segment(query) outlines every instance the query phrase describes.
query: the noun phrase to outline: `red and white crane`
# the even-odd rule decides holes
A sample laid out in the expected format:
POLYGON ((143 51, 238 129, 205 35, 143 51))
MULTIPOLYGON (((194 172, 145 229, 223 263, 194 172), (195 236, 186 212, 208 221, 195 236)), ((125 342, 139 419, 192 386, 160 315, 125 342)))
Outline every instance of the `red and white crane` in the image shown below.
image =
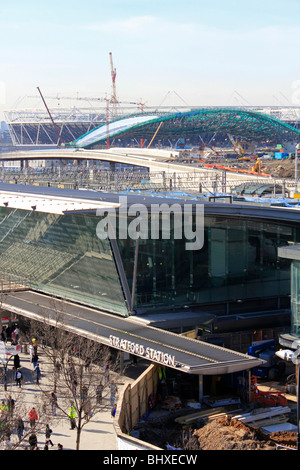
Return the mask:
MULTIPOLYGON (((116 107, 118 102, 117 98, 116 89, 116 68, 115 68, 113 63, 112 52, 109 53, 110 59, 111 70, 112 86, 112 92, 111 103, 112 101, 114 112, 115 110, 116 112, 116 107)), ((115 112, 113 113, 116 114, 115 112)))

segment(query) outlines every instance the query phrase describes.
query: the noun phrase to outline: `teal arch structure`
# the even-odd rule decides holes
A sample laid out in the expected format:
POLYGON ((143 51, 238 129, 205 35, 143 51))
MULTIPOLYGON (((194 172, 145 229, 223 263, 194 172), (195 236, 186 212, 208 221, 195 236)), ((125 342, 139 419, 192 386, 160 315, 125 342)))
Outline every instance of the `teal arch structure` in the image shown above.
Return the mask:
POLYGON ((226 108, 202 108, 196 110, 166 114, 153 113, 145 114, 135 114, 123 117, 104 124, 76 139, 71 145, 78 148, 90 148, 98 144, 104 143, 108 138, 120 137, 151 140, 158 130, 160 138, 170 139, 182 137, 187 138, 204 133, 215 132, 227 133, 237 138, 258 142, 262 141, 295 142, 300 142, 300 130, 271 116, 256 111, 226 108))

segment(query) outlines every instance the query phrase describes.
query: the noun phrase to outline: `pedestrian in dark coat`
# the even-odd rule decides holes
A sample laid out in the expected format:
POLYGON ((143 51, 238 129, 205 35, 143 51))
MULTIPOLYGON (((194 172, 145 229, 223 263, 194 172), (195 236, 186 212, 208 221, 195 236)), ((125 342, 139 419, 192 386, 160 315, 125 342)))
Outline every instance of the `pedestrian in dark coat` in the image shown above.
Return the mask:
POLYGON ((50 401, 51 401, 52 412, 53 416, 56 416, 56 408, 58 403, 56 394, 54 393, 56 392, 52 392, 51 395, 50 401))
POLYGON ((29 440, 30 450, 34 450, 36 448, 37 444, 37 437, 35 433, 32 433, 29 438, 29 440))
POLYGON ((24 431, 25 428, 24 423, 21 417, 19 416, 17 419, 16 428, 17 426, 17 433, 19 441, 20 441, 23 435, 24 431))
POLYGON ((12 395, 10 395, 7 401, 8 409, 10 416, 12 417, 15 405, 15 400, 10 396, 12 395))
POLYGON ((98 404, 102 404, 102 397, 103 387, 102 383, 100 383, 97 388, 96 391, 96 396, 97 402, 98 404))
POLYGON ((3 327, 2 329, 1 336, 1 340, 6 343, 7 341, 7 332, 6 327, 3 327))
POLYGON ((52 446, 54 445, 51 439, 52 430, 49 426, 49 424, 46 424, 45 436, 48 443, 52 444, 50 445, 52 446))
POLYGON ((20 358, 18 354, 15 354, 14 357, 14 368, 16 369, 20 368, 20 358))
POLYGON ((33 368, 35 369, 37 365, 38 361, 38 357, 37 353, 34 352, 32 356, 32 360, 33 368))
POLYGON ((41 372, 39 364, 37 364, 34 370, 35 375, 36 379, 36 383, 39 384, 40 379, 41 375, 41 372))

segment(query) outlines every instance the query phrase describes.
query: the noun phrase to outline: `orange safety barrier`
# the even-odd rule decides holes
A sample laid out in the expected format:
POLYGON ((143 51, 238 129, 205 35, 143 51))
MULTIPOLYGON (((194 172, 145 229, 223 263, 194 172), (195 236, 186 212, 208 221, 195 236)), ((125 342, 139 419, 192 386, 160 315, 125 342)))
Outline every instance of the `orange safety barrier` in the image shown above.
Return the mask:
POLYGON ((240 169, 236 168, 232 168, 221 165, 211 164, 205 164, 204 167, 206 168, 223 169, 227 171, 239 173, 251 174, 252 175, 263 176, 268 177, 272 175, 260 172, 257 172, 249 170, 240 169))
POLYGON ((251 376, 251 401, 266 405, 271 407, 280 406, 287 406, 288 402, 285 395, 285 392, 279 391, 263 391, 258 389, 257 384, 257 380, 255 376, 251 376))
POLYGON ((260 404, 264 404, 268 406, 273 407, 278 405, 283 406, 287 406, 288 403, 286 398, 284 392, 276 392, 272 391, 268 392, 263 392, 259 390, 258 393, 258 400, 257 400, 260 404))

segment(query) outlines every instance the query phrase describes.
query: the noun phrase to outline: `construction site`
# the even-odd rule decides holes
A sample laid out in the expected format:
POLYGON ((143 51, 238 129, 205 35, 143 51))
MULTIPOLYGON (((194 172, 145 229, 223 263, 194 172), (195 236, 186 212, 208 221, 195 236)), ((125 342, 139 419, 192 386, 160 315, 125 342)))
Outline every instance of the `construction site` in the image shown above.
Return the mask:
POLYGON ((200 410, 191 410, 193 403, 183 402, 177 397, 171 396, 160 404, 135 426, 132 435, 162 449, 177 450, 247 450, 297 450, 297 396, 287 391, 287 385, 282 382, 276 381, 270 382, 266 381, 253 389, 253 396, 249 406, 245 407, 236 397, 225 397, 214 400, 210 399, 205 400, 200 410))
POLYGON ((95 98, 98 107, 86 107, 87 99, 76 99, 85 107, 64 107, 61 102, 69 97, 50 99, 37 89, 42 108, 7 110, 6 121, 10 140, 0 147, 0 169, 3 240, 8 253, 0 254, 4 275, 27 278, 28 272, 16 259, 19 255, 30 267, 41 262, 39 248, 61 259, 61 279, 71 274, 72 285, 66 280, 66 290, 46 272, 44 281, 25 280, 34 290, 53 289, 56 296, 105 310, 114 319, 117 306, 125 317, 132 315, 164 331, 179 333, 198 322, 193 340, 209 344, 213 355, 214 346, 266 361, 264 371, 241 369, 237 380, 235 372, 212 373, 216 360, 208 356, 213 364, 208 374, 204 366, 209 393, 203 393, 201 402, 193 396, 201 387, 202 369, 191 376, 199 380, 193 391, 185 373, 172 375, 168 383, 157 389, 151 403, 146 396, 144 411, 140 400, 137 405, 140 415, 129 428, 123 427, 123 432, 160 449, 193 450, 297 450, 298 425, 295 365, 287 361, 275 362, 274 342, 287 330, 299 341, 298 317, 290 282, 296 259, 283 260, 278 254, 279 247, 295 246, 300 239, 298 211, 300 195, 299 174, 300 107, 227 107, 170 106, 149 107, 141 100, 126 103, 118 100, 116 88, 116 70, 110 53, 112 88, 111 98, 95 98), (95 235, 94 203, 115 204, 117 195, 132 196, 134 202, 151 203, 153 199, 205 202, 205 248, 189 256, 173 241, 144 240, 141 247, 127 240, 99 248, 95 235), (65 195, 78 201, 78 209, 50 207, 48 198, 65 203, 65 195), (109 268, 114 274, 114 287, 120 298, 116 299, 103 280, 109 268), (96 277, 97 282, 91 296, 86 296, 82 284, 88 292, 96 277), (86 193, 90 206, 81 208, 86 193), (71 265, 60 255, 70 253, 71 265), (73 253, 73 245, 83 250, 81 254, 73 253), (27 233, 34 233, 34 243, 28 240, 27 233), (38 224, 29 232, 26 223, 38 224), (241 344, 243 335, 248 335, 246 346, 241 344), (93 277, 89 271, 94 256, 93 277), (269 350, 265 345, 270 339, 273 345, 269 350))
POLYGON ((44 96, 39 86, 35 95, 21 98, 15 108, 5 111, 5 142, 0 146, 2 174, 2 181, 12 181, 30 184, 33 178, 41 184, 54 184, 66 187, 88 187, 98 190, 123 190, 186 191, 191 190, 197 193, 228 193, 253 195, 249 189, 254 177, 272 179, 273 195, 290 196, 290 180, 298 181, 298 172, 295 146, 300 138, 300 108, 296 106, 247 106, 242 96, 235 90, 234 97, 240 104, 234 107, 208 107, 190 106, 174 91, 169 91, 158 106, 151 106, 144 100, 121 101, 117 92, 117 70, 113 61, 113 54, 109 52, 111 87, 110 96, 100 97, 74 96, 44 96), (59 153, 56 160, 53 154, 49 160, 44 154, 47 149, 94 151, 95 159, 90 154, 85 162, 83 155, 78 154, 79 159, 59 153), (151 157, 166 164, 160 170, 137 162, 126 163, 125 155, 151 157), (112 153, 121 151, 123 158, 114 164, 110 157, 99 162, 96 150, 112 153), (29 152, 25 166, 21 160, 9 160, 7 153, 14 153, 22 151, 29 152), (169 170, 167 163, 173 163, 177 166, 175 171, 169 170), (236 188, 239 175, 244 187, 236 188), (39 159, 30 151, 42 151, 39 159), (249 174, 249 185, 245 178, 249 174), (35 160, 30 160, 30 152, 35 160), (215 183, 207 184, 208 179, 215 183), (177 179, 173 175, 176 171, 177 179))
MULTIPOLYGON (((136 166, 119 163, 113 164, 102 161, 97 161, 97 151, 94 151, 95 160, 78 160, 72 161, 73 155, 64 160, 60 160, 60 155, 52 151, 51 160, 29 161, 23 169, 20 161, 10 162, 0 162, 0 171, 1 181, 6 183, 34 185, 72 189, 82 188, 108 192, 132 191, 137 193, 142 192, 150 194, 167 193, 179 195, 192 194, 198 197, 229 196, 242 198, 261 198, 294 199, 294 195, 298 190, 298 173, 294 153, 282 160, 278 160, 270 156, 266 158, 253 157, 231 157, 221 158, 217 155, 210 155, 204 158, 199 153, 195 158, 195 153, 186 150, 178 151, 176 156, 171 155, 175 151, 163 149, 161 153, 167 155, 160 161, 165 163, 165 169, 142 167, 143 162, 136 166), (170 163, 177 166, 170 169, 170 163)), ((12 154, 3 152, 2 159, 12 154)), ((32 152, 27 151, 28 159, 32 152)))

